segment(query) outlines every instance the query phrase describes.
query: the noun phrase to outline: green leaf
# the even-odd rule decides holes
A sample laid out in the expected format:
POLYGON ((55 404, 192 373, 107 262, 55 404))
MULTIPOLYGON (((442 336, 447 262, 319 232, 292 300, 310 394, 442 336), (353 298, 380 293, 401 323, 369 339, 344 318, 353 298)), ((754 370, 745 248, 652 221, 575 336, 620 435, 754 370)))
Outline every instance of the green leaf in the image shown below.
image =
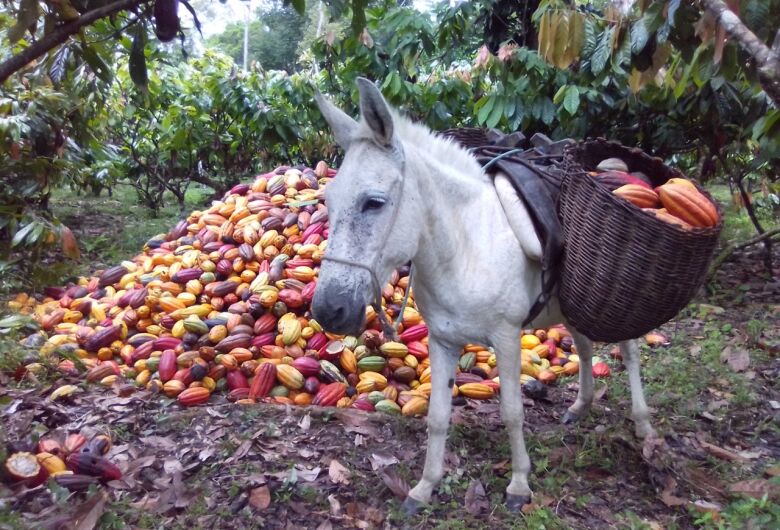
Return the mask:
POLYGON ((0 328, 6 329, 17 328, 23 327, 35 323, 35 321, 30 317, 25 315, 17 314, 12 315, 0 319, 0 328))
POLYGON ((554 96, 553 99, 553 103, 557 105, 561 103, 568 87, 568 85, 562 85, 558 90, 554 96))
POLYGON ((631 53, 638 54, 644 49, 648 41, 649 35, 645 21, 645 17, 635 22, 631 27, 630 35, 631 45, 631 53))
POLYGON ((680 79, 675 87, 673 92, 675 99, 679 99, 689 87, 689 80, 693 69, 697 68, 699 57, 706 46, 702 44, 696 50, 691 61, 684 70, 682 78, 680 79))
POLYGON ((489 128, 496 127, 500 120, 503 115, 504 106, 501 102, 497 102, 498 104, 493 105, 492 111, 485 124, 489 128))
POLYGON ((25 238, 35 227, 37 223, 33 222, 30 222, 15 233, 12 239, 11 244, 12 247, 15 247, 22 243, 25 238))
POLYGON ((145 31, 143 24, 139 24, 133 40, 129 60, 129 71, 131 79, 136 86, 145 90, 148 84, 148 75, 144 49, 145 51, 145 31))
POLYGON ((111 82, 113 76, 111 69, 92 47, 85 44, 81 46, 81 53, 87 63, 96 75, 102 80, 106 82, 111 82))
POLYGON ((305 12, 306 2, 305 0, 290 0, 290 2, 294 8, 300 15, 304 15, 305 12))
POLYGON ((610 27, 604 30, 591 58, 591 70, 594 75, 599 75, 604 69, 609 59, 611 52, 611 42, 614 29, 610 27))
POLYGON ((573 116, 576 112, 579 106, 580 98, 579 89, 575 86, 569 86, 566 91, 565 96, 563 102, 563 107, 569 114, 573 116))
POLYGON ((490 97, 485 100, 485 103, 479 109, 477 115, 477 122, 480 124, 485 124, 495 104, 495 98, 490 97))

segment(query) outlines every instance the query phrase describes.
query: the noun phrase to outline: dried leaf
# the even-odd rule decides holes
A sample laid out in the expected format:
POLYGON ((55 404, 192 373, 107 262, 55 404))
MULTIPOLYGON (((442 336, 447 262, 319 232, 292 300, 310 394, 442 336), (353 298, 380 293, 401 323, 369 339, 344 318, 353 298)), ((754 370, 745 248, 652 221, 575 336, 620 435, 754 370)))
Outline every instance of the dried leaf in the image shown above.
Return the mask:
POLYGON ((335 459, 330 461, 329 472, 329 476, 331 480, 334 484, 342 484, 346 485, 349 484, 349 477, 350 473, 348 469, 341 464, 335 459))
POLYGON ((303 431, 307 433, 310 428, 311 422, 311 419, 310 414, 306 414, 298 423, 299 428, 303 431))
POLYGON ((664 488, 660 495, 661 500, 667 507, 682 506, 689 502, 685 499, 674 495, 677 485, 677 481, 670 476, 668 476, 664 488))
POLYGON ((395 464, 399 463, 399 460, 395 456, 382 454, 372 453, 370 457, 370 462, 373 470, 376 471, 384 467, 395 464))
POLYGON ((486 494, 483 486, 479 480, 475 479, 470 482, 465 495, 465 509, 471 514, 475 516, 484 510, 490 508, 486 499, 486 494))
POLYGON ((81 505, 73 515, 72 518, 73 530, 91 530, 95 528, 104 511, 105 504, 108 498, 106 492, 101 490, 81 505))
POLYGON ((270 491, 267 486, 261 486, 251 490, 249 498, 249 504, 257 510, 265 510, 270 506, 271 500, 270 491))
POLYGON ((405 499, 410 489, 408 483, 402 478, 398 474, 395 468, 383 468, 378 472, 378 476, 381 478, 383 482, 394 495, 401 500, 405 499))
POLYGON ((780 485, 774 484, 765 479, 753 479, 749 480, 744 480, 733 484, 728 487, 728 490, 732 493, 741 494, 760 499, 765 495, 774 496, 780 493, 780 485))
POLYGON ((736 372, 741 372, 746 370, 750 364, 750 355, 748 351, 743 349, 733 350, 729 351, 726 361, 731 369, 736 372))
POLYGON ((320 467, 316 467, 312 469, 306 469, 298 467, 296 468, 297 476, 307 482, 312 482, 316 480, 320 473, 322 469, 320 467))
POLYGON ((80 259, 80 252, 77 241, 72 231, 66 226, 62 226, 60 230, 62 249, 65 256, 72 259, 80 259))
POLYGON ((182 464, 176 459, 166 459, 163 464, 164 471, 168 474, 173 474, 177 472, 182 472, 183 468, 182 464))
POLYGON ((719 504, 713 503, 706 501, 702 500, 698 500, 689 504, 688 506, 700 512, 705 513, 710 513, 714 521, 718 521, 720 518, 720 512, 722 508, 719 504))
POLYGON ((342 509, 341 504, 338 500, 335 495, 328 495, 328 499, 330 506, 330 511, 331 515, 337 517, 341 515, 342 509))
POLYGON ((252 440, 244 440, 241 444, 236 450, 231 457, 226 460, 226 462, 232 462, 237 461, 244 457, 249 451, 252 445, 252 440))

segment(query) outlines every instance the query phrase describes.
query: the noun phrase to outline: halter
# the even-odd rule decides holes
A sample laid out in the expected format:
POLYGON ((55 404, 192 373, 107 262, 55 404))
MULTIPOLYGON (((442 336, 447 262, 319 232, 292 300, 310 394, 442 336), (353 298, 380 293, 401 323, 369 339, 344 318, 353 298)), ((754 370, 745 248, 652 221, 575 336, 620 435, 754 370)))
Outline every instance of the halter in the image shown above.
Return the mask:
MULTIPOLYGON (((353 267, 357 267, 368 271, 371 279, 374 298, 371 304, 380 320, 385 337, 393 341, 398 341, 397 330, 399 325, 402 320, 404 311, 407 305, 411 288, 411 283, 413 268, 413 264, 410 269, 409 276, 409 284, 406 290, 399 314, 394 324, 390 323, 382 306, 382 293, 381 284, 373 268, 363 263, 348 259, 326 255, 322 257, 322 261, 330 261, 353 267)), ((396 220, 403 195, 405 180, 403 170, 401 173, 400 193, 397 199, 394 203, 389 222, 381 240, 380 252, 379 257, 381 256, 396 220)))

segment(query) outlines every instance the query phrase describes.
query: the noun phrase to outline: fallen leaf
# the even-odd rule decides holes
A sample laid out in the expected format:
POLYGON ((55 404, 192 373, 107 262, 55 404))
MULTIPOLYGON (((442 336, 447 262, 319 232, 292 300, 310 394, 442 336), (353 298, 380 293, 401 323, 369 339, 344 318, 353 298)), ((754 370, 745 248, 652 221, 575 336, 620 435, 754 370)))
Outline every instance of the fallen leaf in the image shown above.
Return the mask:
POLYGON ((316 530, 331 530, 334 528, 333 527, 329 520, 323 520, 316 528, 316 530))
POLYGON ((608 387, 606 384, 601 386, 594 392, 593 399, 594 401, 598 401, 602 399, 606 394, 608 389, 608 387))
POLYGON ((373 470, 376 471, 381 468, 391 465, 399 463, 399 460, 395 456, 375 453, 372 453, 369 459, 373 470))
POLYGON ((168 459, 164 461, 163 468, 166 473, 171 474, 178 472, 182 472, 183 468, 182 464, 176 459, 168 459))
POLYGON ((558 467, 562 465, 569 466, 577 454, 578 448, 576 445, 566 445, 568 446, 559 447, 552 449, 549 454, 548 459, 549 465, 553 467, 558 467))
POLYGON ((677 485, 677 481, 671 477, 667 477, 666 483, 663 490, 660 495, 661 500, 667 507, 682 506, 689 502, 685 499, 674 495, 677 485))
POLYGON ((249 498, 249 504, 254 508, 258 510, 264 510, 270 506, 271 500, 270 491, 267 486, 261 486, 251 490, 249 498))
POLYGON ((741 372, 746 370, 750 364, 750 356, 748 351, 743 349, 729 351, 726 361, 731 369, 736 372, 741 372))
POLYGON ((301 478, 307 482, 312 482, 316 480, 322 470, 321 467, 316 467, 312 469, 308 469, 300 467, 296 467, 297 476, 301 478))
POLYGON ((402 500, 406 498, 410 488, 407 482, 399 476, 395 468, 391 467, 381 469, 378 473, 378 475, 391 492, 398 498, 402 500))
POLYGON ((714 522, 720 520, 720 512, 722 508, 719 504, 713 503, 706 501, 702 500, 698 500, 687 505, 700 512, 705 513, 710 513, 714 522))
POLYGON ((465 495, 465 509, 471 514, 475 516, 484 510, 487 510, 489 506, 486 497, 484 487, 478 479, 475 479, 470 482, 465 495))
POLYGON ((210 458, 215 454, 216 450, 214 447, 209 447, 200 451, 198 455, 198 459, 202 462, 204 462, 210 458))
POLYGON ((72 517, 72 521, 74 530, 93 530, 104 511, 105 504, 108 498, 106 492, 101 490, 90 498, 79 507, 72 517))
POLYGON ((741 494, 760 499, 765 495, 772 497, 780 493, 780 485, 774 484, 767 480, 763 479, 752 479, 748 480, 744 480, 733 484, 728 487, 730 493, 741 494))
POLYGON ((175 442, 169 437, 165 437, 153 435, 148 437, 140 438, 140 442, 144 444, 159 450, 160 449, 166 450, 167 449, 175 449, 177 446, 175 442))
POLYGON ((328 499, 330 506, 330 514, 336 517, 340 516, 342 511, 341 504, 338 500, 335 495, 328 495, 328 499))
POLYGON ((245 440, 236 450, 225 462, 234 462, 239 460, 243 458, 249 451, 252 445, 252 440, 245 440))
POLYGON ((341 464, 335 459, 331 460, 328 473, 331 480, 334 484, 342 484, 346 485, 349 484, 349 477, 350 473, 348 469, 341 464))
POLYGON ((299 428, 303 431, 307 433, 310 428, 311 422, 311 419, 310 414, 306 414, 298 423, 299 428))

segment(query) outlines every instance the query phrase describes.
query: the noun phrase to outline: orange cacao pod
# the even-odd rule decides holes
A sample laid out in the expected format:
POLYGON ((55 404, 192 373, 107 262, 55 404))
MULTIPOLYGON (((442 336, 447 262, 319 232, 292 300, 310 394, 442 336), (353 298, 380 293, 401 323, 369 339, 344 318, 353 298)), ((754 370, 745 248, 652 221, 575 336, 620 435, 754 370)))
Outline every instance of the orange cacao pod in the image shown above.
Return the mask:
POLYGON ((210 398, 210 393, 208 389, 204 387, 192 387, 186 389, 180 393, 177 397, 179 403, 184 406, 191 406, 205 403, 210 398))
POLYGON ((633 184, 626 184, 613 191, 613 194, 618 196, 628 201, 641 208, 650 208, 658 205, 659 199, 655 191, 639 185, 633 184))
POLYGON ((695 227, 713 227, 718 223, 719 217, 715 205, 705 196, 696 189, 680 184, 666 184, 658 188, 661 202, 668 212, 695 227))

